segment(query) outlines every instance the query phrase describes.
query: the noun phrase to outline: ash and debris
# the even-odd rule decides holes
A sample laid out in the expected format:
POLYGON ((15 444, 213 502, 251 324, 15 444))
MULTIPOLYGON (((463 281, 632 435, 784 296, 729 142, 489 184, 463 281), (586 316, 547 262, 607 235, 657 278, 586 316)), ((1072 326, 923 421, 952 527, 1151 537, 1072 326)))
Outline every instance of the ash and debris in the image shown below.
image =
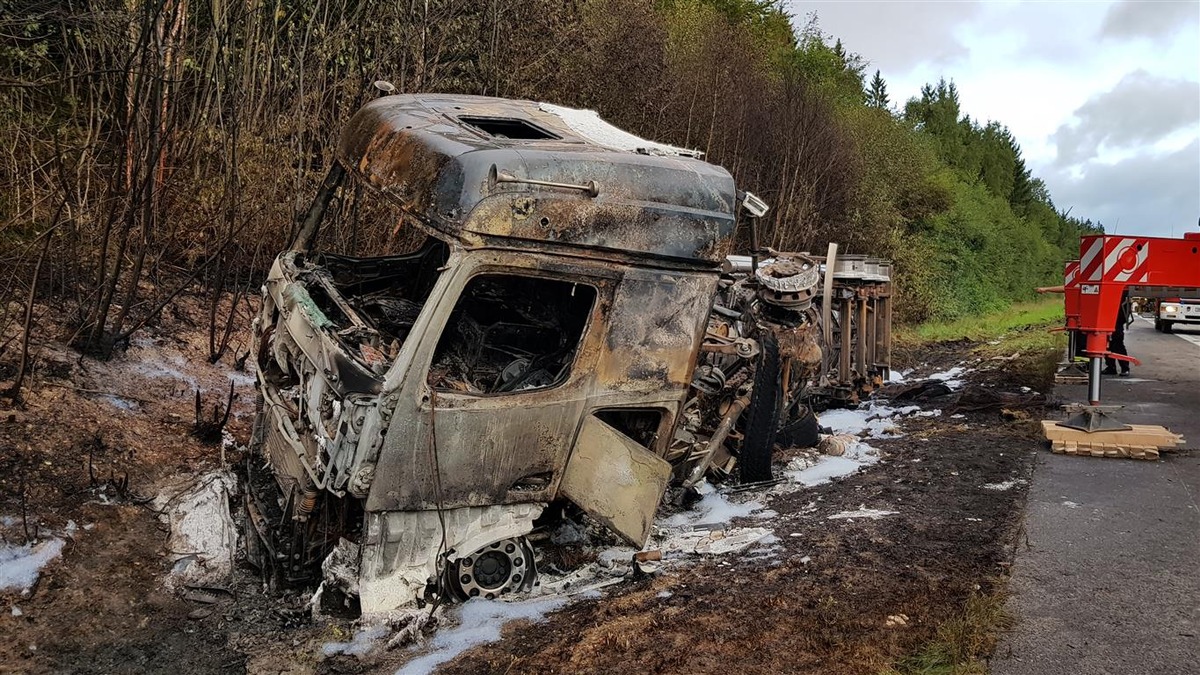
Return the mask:
POLYGON ((171 553, 170 570, 163 583, 169 591, 189 586, 224 583, 232 573, 238 539, 237 530, 229 509, 231 498, 238 493, 238 480, 229 469, 220 469, 194 477, 173 480, 164 485, 153 502, 153 506, 160 514, 160 518, 169 528, 168 549, 171 553))

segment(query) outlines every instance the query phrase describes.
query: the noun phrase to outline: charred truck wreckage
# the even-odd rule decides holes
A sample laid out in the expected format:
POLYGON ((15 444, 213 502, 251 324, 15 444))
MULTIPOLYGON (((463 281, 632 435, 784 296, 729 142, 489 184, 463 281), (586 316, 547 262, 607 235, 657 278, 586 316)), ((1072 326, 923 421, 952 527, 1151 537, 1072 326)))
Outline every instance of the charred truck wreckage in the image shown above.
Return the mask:
POLYGON ((265 283, 262 310, 254 325, 260 405, 252 441, 247 505, 249 557, 274 584, 340 579, 341 592, 358 597, 363 614, 383 612, 430 600, 460 600, 522 592, 536 583, 536 555, 527 536, 570 507, 636 546, 644 545, 667 486, 692 488, 704 479, 769 480, 773 447, 814 446, 818 429, 813 408, 851 400, 888 378, 890 330, 888 264, 878 260, 753 250, 753 256, 731 256, 739 215, 761 216, 767 205, 736 188, 729 173, 693 152, 640 139, 603 122, 594 112, 523 101, 447 95, 388 95, 365 105, 344 129, 333 164, 290 249, 278 256, 265 283), (366 258, 321 252, 322 234, 343 226, 352 210, 359 231, 412 244, 385 245, 388 255, 366 258))

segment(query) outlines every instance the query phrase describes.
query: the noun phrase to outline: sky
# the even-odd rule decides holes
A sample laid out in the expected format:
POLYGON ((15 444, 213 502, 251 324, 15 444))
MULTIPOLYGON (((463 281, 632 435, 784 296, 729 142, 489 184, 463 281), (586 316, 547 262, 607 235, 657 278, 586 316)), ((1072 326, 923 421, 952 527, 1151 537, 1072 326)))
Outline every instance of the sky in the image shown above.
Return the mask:
POLYGON ((800 27, 814 11, 821 29, 868 62, 867 79, 880 70, 893 105, 900 108, 926 84, 943 77, 956 83, 963 112, 982 123, 992 119, 1006 125, 1017 139, 1032 173, 1046 182, 1056 206, 1076 216, 1103 223, 1108 233, 1177 237, 1200 226, 1200 0, 1066 0, 974 2, 963 1, 783 0, 800 27))

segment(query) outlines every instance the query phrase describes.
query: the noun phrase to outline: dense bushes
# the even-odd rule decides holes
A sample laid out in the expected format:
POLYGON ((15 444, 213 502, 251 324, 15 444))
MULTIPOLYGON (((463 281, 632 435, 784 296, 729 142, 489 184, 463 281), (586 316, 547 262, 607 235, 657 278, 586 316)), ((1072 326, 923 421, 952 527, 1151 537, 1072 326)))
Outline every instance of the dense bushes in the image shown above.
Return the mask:
MULTIPOLYGON (((961 113, 952 83, 933 84, 901 110, 888 108, 885 82, 878 75, 864 85, 864 63, 810 21, 797 31, 777 0, 436 0, 410 4, 375 0, 282 0, 274 3, 162 0, 0 0, 0 301, 21 296, 41 250, 47 250, 40 291, 74 313, 75 343, 101 351, 138 328, 183 286, 251 288, 269 258, 287 239, 328 163, 333 138, 348 115, 372 94, 371 81, 389 79, 402 91, 444 91, 531 98, 597 109, 610 120, 644 136, 702 149, 773 206, 763 226, 764 241, 777 248, 823 251, 827 241, 839 241, 844 251, 890 256, 899 262, 902 318, 947 318, 994 308, 1058 277, 1062 260, 1073 256, 1080 228, 1089 225, 1059 215, 1042 184, 1028 174, 1012 136, 997 122, 979 126, 961 113)), ((2 303, 0 321, 12 320, 2 303)))

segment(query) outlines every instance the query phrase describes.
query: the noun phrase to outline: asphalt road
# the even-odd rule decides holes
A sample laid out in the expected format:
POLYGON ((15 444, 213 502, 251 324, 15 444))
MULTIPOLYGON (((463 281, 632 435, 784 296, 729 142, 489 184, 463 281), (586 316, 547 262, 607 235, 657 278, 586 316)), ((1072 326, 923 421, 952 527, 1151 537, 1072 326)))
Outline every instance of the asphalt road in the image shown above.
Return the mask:
MULTIPOLYGON (((1200 451, 1167 455, 1158 461, 1052 455, 1048 451, 1040 455, 1030 487, 1025 522, 1027 541, 1020 541, 1008 605, 1019 621, 1012 633, 1003 640, 991 664, 994 675, 1123 674, 1200 674, 1200 451)), ((1156 334, 1150 322, 1139 318, 1126 334, 1129 353, 1143 361, 1128 378, 1104 377, 1102 403, 1126 405, 1119 416, 1125 422, 1162 425, 1185 436, 1184 448, 1200 448, 1200 327, 1177 329, 1178 334, 1156 334)), ((1065 401, 1082 401, 1087 397, 1084 386, 1059 386, 1055 393, 1065 401)))

